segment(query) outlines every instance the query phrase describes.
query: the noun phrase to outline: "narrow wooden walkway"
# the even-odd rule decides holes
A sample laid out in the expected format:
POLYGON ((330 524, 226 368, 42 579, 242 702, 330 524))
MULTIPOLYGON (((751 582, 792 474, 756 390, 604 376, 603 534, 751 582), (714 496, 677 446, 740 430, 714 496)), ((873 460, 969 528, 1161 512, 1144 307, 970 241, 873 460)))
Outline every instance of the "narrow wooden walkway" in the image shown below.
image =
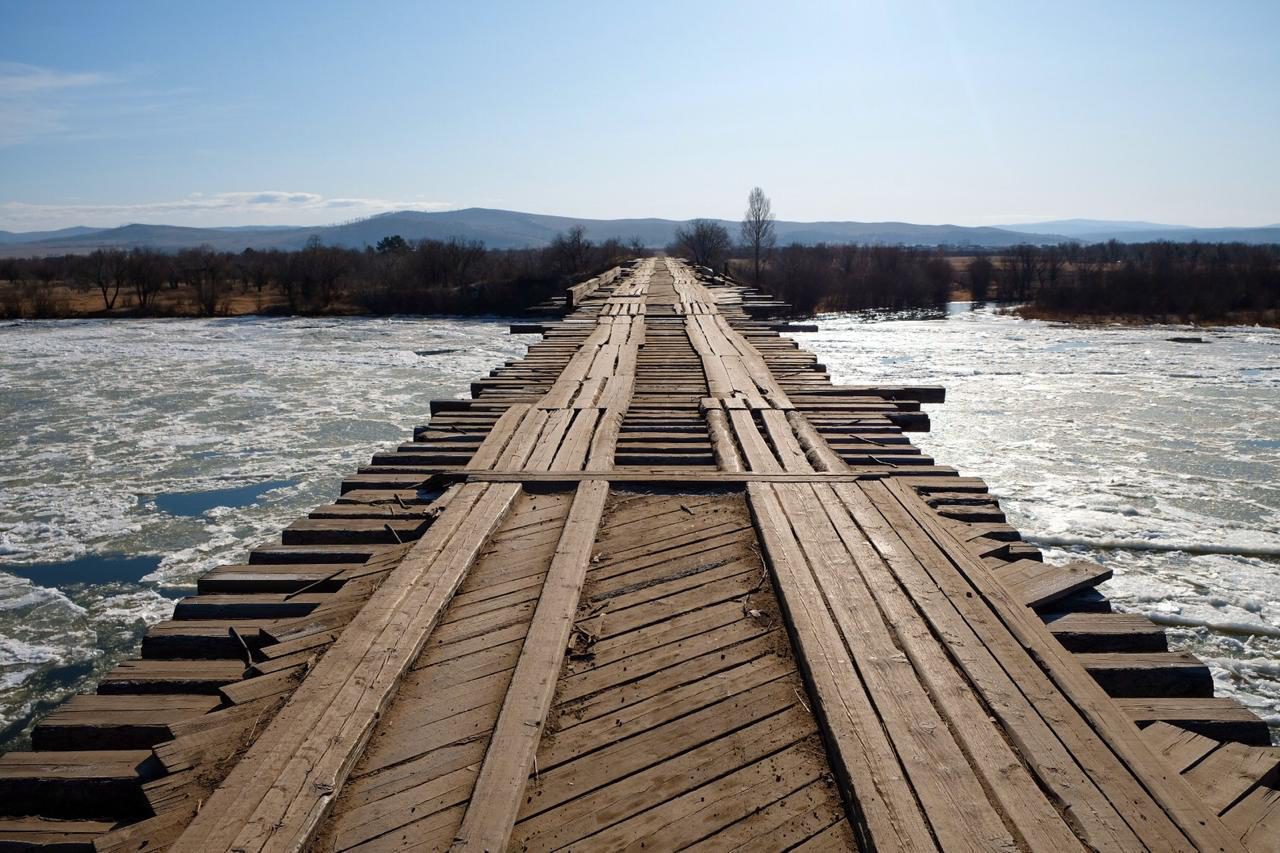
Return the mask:
POLYGON ((984 485, 922 455, 903 433, 929 427, 920 403, 942 402, 941 388, 834 387, 814 357, 780 335, 773 300, 671 258, 637 260, 570 290, 564 319, 546 324, 527 356, 475 382, 471 401, 438 401, 429 425, 346 480, 341 499, 288 527, 281 542, 208 574, 132 660, 37 726, 32 751, 0 757, 0 848, 120 851, 703 849, 726 850, 1268 850, 1280 843, 1280 752, 1257 717, 1213 693, 1206 667, 1188 655, 1169 652, 1162 630, 1139 617, 1114 613, 1094 587, 1108 576, 1096 565, 1047 566, 1008 524, 984 485))

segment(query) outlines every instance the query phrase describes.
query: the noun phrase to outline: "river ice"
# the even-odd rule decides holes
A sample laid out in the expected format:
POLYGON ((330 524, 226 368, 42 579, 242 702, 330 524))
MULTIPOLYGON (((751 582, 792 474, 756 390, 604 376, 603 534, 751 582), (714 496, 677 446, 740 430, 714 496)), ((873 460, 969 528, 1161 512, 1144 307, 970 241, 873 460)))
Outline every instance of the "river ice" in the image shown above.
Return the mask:
POLYGON ((1190 344, 1167 340, 1190 334, 1185 327, 1083 326, 1027 321, 961 303, 931 319, 892 319, 876 314, 831 315, 819 319, 820 331, 795 336, 829 368, 835 382, 928 383, 946 386, 947 403, 928 407, 933 430, 912 439, 939 462, 985 479, 1013 524, 1055 564, 1085 558, 1112 568, 1115 577, 1100 588, 1118 610, 1141 613, 1170 628, 1170 648, 1189 650, 1211 664, 1218 694, 1234 696, 1280 728, 1280 330, 1239 327, 1191 331, 1208 343, 1190 344))
POLYGON ((135 648, 146 625, 169 617, 175 598, 192 591, 195 578, 215 565, 242 560, 248 545, 278 541, 279 530, 312 507, 333 500, 340 478, 381 450, 407 439, 414 424, 426 422, 431 398, 465 396, 471 380, 524 351, 527 338, 507 334, 508 320, 386 319, 255 319, 33 322, 0 325, 0 699, 0 748, 29 725, 33 715, 87 684, 135 648), (149 556, 151 560, 96 560, 103 555, 149 556))
MULTIPOLYGON (((339 478, 425 421, 431 398, 465 396, 471 379, 522 353, 527 339, 507 334, 503 319, 255 319, 37 322, 0 325, 0 747, 20 742, 33 717, 133 652, 145 626, 165 618, 202 571, 243 557, 248 545, 273 541, 290 521, 335 496, 339 478)), ((1238 328, 1198 332, 1208 344, 1174 344, 1175 328, 1080 327, 1025 321, 957 304, 945 319, 861 314, 823 316, 818 333, 796 335, 842 381, 945 384, 948 403, 929 407, 935 431, 913 438, 940 462, 986 478, 1016 526, 1054 562, 1087 556, 1113 568, 1117 576, 1103 588, 1119 608, 1144 613, 1170 626, 1172 642, 1209 660, 1220 688, 1280 725, 1280 331, 1238 328)))

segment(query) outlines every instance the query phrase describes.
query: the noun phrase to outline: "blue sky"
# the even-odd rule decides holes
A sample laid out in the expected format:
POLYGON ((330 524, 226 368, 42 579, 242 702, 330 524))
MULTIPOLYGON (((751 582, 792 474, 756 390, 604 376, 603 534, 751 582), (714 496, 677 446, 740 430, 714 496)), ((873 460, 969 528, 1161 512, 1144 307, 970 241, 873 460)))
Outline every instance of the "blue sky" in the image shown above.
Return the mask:
POLYGON ((1071 217, 1142 219, 1198 225, 1262 225, 1280 221, 1280 2, 769 2, 541 2, 342 3, 0 2, 0 228, 16 230, 140 221, 206 225, 329 223, 392 209, 485 206, 582 216, 739 217, 751 185, 764 186, 780 218, 886 220, 977 225, 1071 217))

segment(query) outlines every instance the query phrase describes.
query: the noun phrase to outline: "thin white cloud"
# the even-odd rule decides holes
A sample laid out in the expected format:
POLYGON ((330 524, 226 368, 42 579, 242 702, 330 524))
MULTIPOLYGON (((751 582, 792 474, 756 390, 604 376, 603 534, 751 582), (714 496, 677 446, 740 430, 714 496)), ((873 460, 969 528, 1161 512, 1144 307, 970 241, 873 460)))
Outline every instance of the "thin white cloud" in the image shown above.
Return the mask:
POLYGON ((48 92, 97 86, 113 81, 112 76, 99 72, 71 72, 12 62, 0 62, 0 98, 11 98, 48 92))
POLYGON ((209 194, 195 193, 181 200, 126 204, 39 204, 13 201, 0 203, 0 228, 19 231, 52 229, 77 225, 108 227, 134 223, 211 226, 264 225, 319 225, 401 210, 430 211, 452 208, 452 203, 420 200, 410 201, 376 198, 327 197, 311 192, 260 190, 209 194))
POLYGON ((77 106, 87 94, 100 93, 117 79, 102 72, 74 72, 10 62, 0 62, 0 147, 12 146, 63 135, 71 130, 71 119, 77 110, 77 106))

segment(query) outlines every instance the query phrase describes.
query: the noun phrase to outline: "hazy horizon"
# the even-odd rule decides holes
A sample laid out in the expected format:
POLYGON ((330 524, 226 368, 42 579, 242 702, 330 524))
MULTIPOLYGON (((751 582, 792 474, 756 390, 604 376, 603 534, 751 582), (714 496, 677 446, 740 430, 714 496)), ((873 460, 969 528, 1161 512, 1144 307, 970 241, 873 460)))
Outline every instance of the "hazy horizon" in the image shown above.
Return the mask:
MULTIPOLYGON (((265 224, 260 222, 194 223, 157 219, 153 221, 131 220, 99 224, 92 222, 77 222, 49 227, 21 228, 0 228, 9 233, 44 233, 83 227, 93 230, 106 230, 128 226, 169 226, 203 228, 216 230, 249 229, 327 228, 340 226, 350 221, 363 221, 381 216, 407 212, 442 213, 466 211, 477 206, 450 207, 427 210, 418 210, 399 208, 381 211, 350 219, 311 223, 285 222, 265 224)), ((1020 222, 987 223, 973 226, 960 222, 925 222, 901 220, 855 220, 849 219, 801 220, 788 217, 780 220, 796 224, 813 224, 855 222, 869 224, 887 224, 900 223, 909 225, 983 227, 1017 230, 1034 225, 1052 225, 1058 223, 1096 223, 1101 230, 1105 226, 1149 226, 1153 229, 1185 228, 1263 228, 1280 227, 1280 222, 1273 222, 1234 226, 1188 226, 1184 223, 1156 222, 1145 220, 1109 220, 1092 217, 1063 217, 1051 220, 1028 220, 1020 222)), ((675 222, 689 221, 666 216, 584 217, 566 213, 531 210, 511 210, 495 209, 503 212, 600 222, 635 220, 653 220, 675 222)), ((738 217, 689 217, 735 221, 738 217)))
POLYGON ((216 8, 59 2, 0 3, 0 230, 23 231, 145 223, 213 227, 331 224, 391 211, 485 207, 592 219, 739 217, 751 185, 765 187, 781 219, 993 226, 1081 218, 1214 227, 1280 224, 1280 168, 1271 148, 1280 131, 1280 53, 1270 44, 1280 22, 1276 4, 1240 2, 1221 8, 1178 3, 1076 4, 1068 17, 1052 6, 936 2, 920 7, 848 2, 655 4, 623 10, 582 3, 491 4, 481 8, 396 2, 373 9, 341 3, 224 4, 216 8))

